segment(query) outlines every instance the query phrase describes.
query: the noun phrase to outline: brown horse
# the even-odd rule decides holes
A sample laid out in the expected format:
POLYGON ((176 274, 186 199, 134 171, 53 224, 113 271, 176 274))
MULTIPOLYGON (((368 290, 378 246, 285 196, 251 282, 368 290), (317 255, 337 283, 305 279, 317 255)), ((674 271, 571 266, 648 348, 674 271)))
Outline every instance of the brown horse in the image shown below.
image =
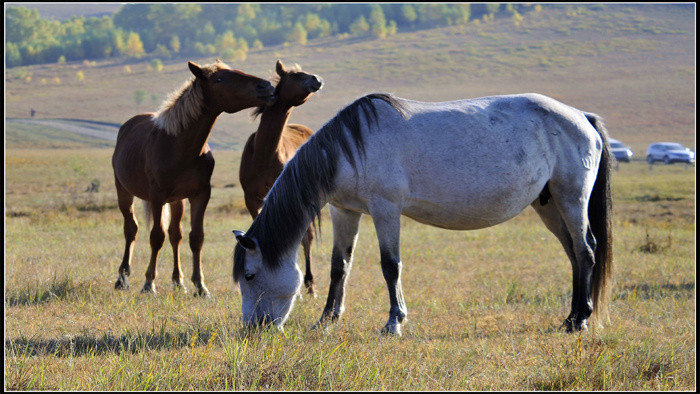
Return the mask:
MULTIPOLYGON (((293 108, 302 104, 315 92, 322 88, 323 82, 319 76, 302 72, 298 66, 288 68, 278 59, 276 66, 276 72, 279 79, 275 89, 276 100, 273 105, 261 106, 256 110, 255 115, 261 115, 260 123, 257 131, 250 136, 243 151, 240 166, 239 179, 245 194, 246 206, 254 220, 261 210, 265 197, 285 165, 294 155, 296 151, 314 132, 308 127, 296 124, 286 125, 293 108)), ((314 295, 313 278, 311 270, 311 245, 315 235, 313 224, 306 232, 302 242, 305 256, 306 270, 304 282, 309 293, 314 295)))
POLYGON ((142 293, 155 293, 156 261, 165 238, 165 224, 162 218, 164 204, 169 203, 171 218, 168 231, 174 257, 172 280, 175 286, 184 290, 180 268, 179 247, 184 234, 180 223, 184 212, 184 199, 189 199, 191 207, 191 229, 189 241, 193 256, 193 270, 191 279, 196 287, 195 295, 209 296, 209 292, 204 284, 200 263, 200 254, 204 238, 203 219, 211 191, 210 181, 214 166, 214 159, 207 142, 216 119, 223 112, 231 113, 273 102, 274 89, 269 81, 230 68, 219 60, 213 64, 201 66, 188 61, 189 68, 194 76, 164 102, 159 112, 136 115, 120 127, 112 160, 119 208, 124 217, 124 232, 126 243, 122 262, 119 268, 115 289, 129 288, 130 262, 138 228, 133 207, 134 196, 147 201, 150 206, 154 224, 150 234, 151 256, 142 293))

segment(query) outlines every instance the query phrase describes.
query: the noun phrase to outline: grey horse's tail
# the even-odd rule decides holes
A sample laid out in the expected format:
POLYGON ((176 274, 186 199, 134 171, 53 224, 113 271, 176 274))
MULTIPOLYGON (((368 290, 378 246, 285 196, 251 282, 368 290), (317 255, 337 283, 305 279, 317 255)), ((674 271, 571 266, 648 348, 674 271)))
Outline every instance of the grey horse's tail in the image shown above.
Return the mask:
MULTIPOLYGON (((149 231, 152 227, 152 213, 150 201, 142 200, 142 204, 145 215, 145 222, 149 231)), ((168 228, 170 221, 170 204, 165 204, 162 216, 162 222, 164 223, 164 227, 168 228)))
POLYGON ((594 315, 599 319, 609 320, 607 305, 609 298, 609 290, 613 276, 613 254, 612 245, 613 241, 612 226, 612 211, 611 172, 614 161, 609 145, 608 133, 600 116, 592 113, 585 113, 586 117, 602 137, 603 145, 602 154, 598 172, 589 203, 588 213, 591 229, 596 240, 595 259, 592 281, 592 292, 594 315))

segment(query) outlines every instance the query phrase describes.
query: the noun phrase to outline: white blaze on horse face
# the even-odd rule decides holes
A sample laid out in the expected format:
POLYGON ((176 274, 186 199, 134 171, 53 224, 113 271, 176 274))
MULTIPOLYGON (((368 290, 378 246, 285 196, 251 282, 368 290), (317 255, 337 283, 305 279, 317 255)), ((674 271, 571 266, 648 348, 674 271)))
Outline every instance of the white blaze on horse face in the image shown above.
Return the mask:
POLYGON ((259 325, 265 323, 271 323, 281 330, 286 321, 300 291, 302 283, 302 273, 296 263, 296 258, 287 258, 278 269, 272 270, 263 266, 260 252, 246 249, 244 277, 239 280, 239 287, 241 292, 243 319, 244 323, 250 325, 259 325))

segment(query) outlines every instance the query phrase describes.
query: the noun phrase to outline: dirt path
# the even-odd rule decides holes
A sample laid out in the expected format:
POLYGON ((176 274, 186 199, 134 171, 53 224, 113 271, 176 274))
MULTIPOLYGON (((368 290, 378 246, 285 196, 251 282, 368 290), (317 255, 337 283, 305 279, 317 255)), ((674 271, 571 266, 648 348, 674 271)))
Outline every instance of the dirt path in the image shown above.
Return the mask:
POLYGON ((11 118, 5 118, 6 122, 12 122, 38 125, 75 133, 109 141, 115 141, 120 125, 111 123, 99 122, 77 119, 33 119, 11 118))

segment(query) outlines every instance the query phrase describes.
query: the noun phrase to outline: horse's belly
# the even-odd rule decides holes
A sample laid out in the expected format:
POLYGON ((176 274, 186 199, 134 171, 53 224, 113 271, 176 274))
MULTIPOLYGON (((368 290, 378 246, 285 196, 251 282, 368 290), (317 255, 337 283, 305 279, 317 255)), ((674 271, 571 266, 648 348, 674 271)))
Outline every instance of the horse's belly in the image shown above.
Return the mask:
POLYGON ((471 230, 489 227, 502 223, 518 215, 532 200, 527 203, 529 197, 515 201, 511 205, 494 205, 490 207, 481 209, 479 205, 473 205, 420 200, 407 200, 402 210, 402 214, 416 221, 438 227, 453 230, 471 230))

